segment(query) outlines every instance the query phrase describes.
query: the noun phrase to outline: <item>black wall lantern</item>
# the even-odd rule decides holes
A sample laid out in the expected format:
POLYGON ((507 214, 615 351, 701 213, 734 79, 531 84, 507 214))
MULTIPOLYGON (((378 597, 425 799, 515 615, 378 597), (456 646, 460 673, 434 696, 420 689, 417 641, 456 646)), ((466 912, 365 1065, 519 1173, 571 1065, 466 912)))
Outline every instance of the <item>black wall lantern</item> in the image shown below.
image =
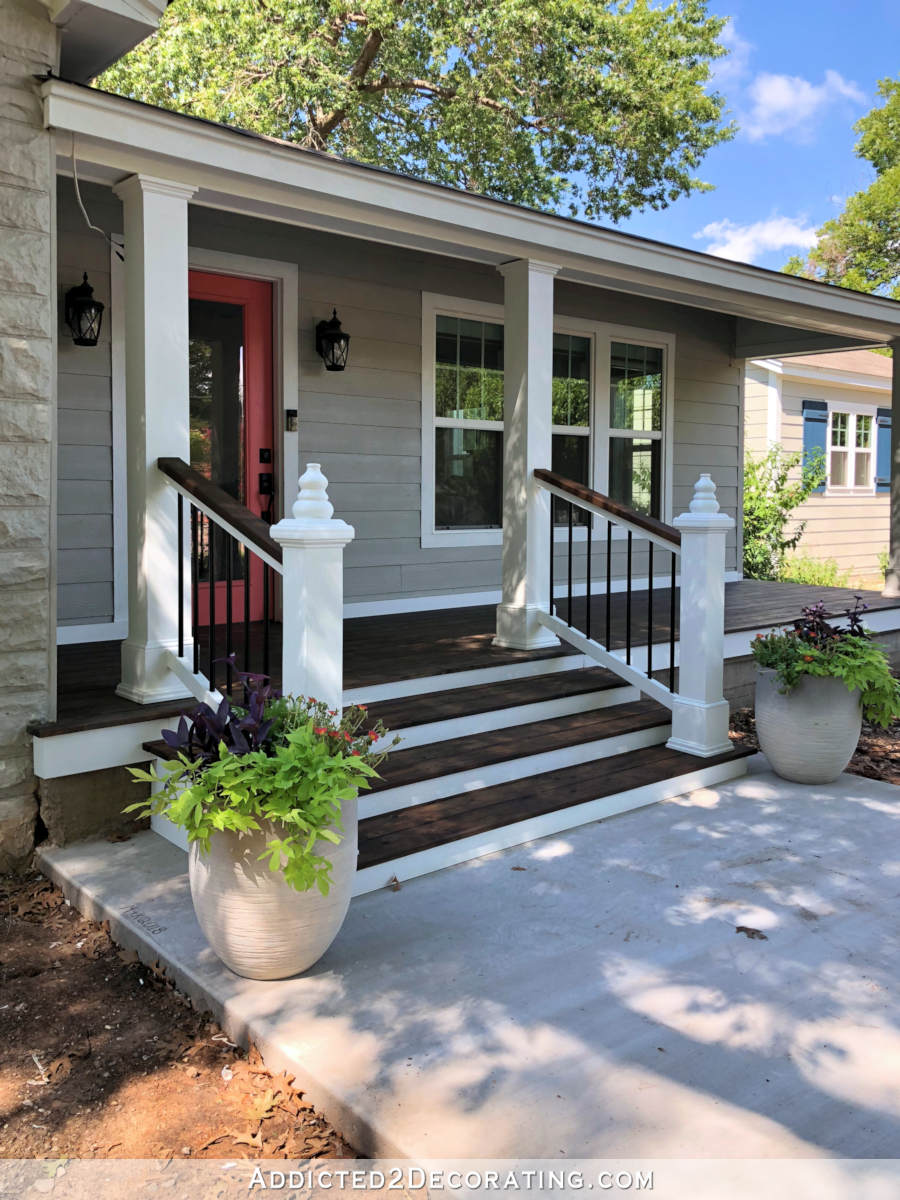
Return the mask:
POLYGON ((86 271, 81 284, 70 289, 65 295, 65 320, 71 331, 75 346, 96 346, 99 338, 104 304, 93 297, 93 289, 88 283, 86 271))
POLYGON ((320 321, 316 327, 316 350, 323 360, 327 371, 341 371, 345 369, 349 348, 350 335, 341 330, 341 323, 337 316, 334 308, 332 320, 320 321))

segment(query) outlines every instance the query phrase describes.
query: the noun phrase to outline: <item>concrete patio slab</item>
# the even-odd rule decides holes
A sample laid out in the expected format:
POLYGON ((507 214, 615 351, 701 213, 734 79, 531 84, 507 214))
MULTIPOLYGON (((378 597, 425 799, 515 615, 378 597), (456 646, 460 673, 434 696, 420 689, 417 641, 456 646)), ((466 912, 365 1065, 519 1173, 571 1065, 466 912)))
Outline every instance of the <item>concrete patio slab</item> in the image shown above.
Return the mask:
POLYGON ((40 865, 84 912, 110 921, 114 937, 149 961, 162 960, 179 987, 214 1012, 233 1037, 255 1041, 272 1067, 290 1070, 329 1119, 363 1154, 418 1157, 896 1157, 900 1151, 900 791, 853 775, 821 788, 786 784, 754 759, 755 771, 745 778, 511 850, 357 899, 335 946, 307 976, 271 985, 239 979, 216 961, 194 922, 182 852, 150 832, 123 843, 96 842, 40 851, 40 865))

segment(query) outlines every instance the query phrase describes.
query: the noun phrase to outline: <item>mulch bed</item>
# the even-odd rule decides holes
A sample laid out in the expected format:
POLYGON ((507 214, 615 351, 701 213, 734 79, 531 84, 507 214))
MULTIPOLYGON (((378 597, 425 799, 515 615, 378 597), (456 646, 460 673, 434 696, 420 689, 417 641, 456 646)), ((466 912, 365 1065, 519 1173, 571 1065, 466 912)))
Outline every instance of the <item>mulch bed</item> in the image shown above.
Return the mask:
MULTIPOLYGON (((894 721, 887 730, 864 721, 858 748, 847 769, 850 773, 894 784, 900 784, 900 721, 894 721)), ((733 713, 731 720, 731 738, 740 744, 755 749, 759 748, 756 733, 753 708, 742 708, 733 713)))
POLYGON ((147 968, 110 940, 107 927, 82 918, 43 876, 20 880, 0 877, 0 1157, 5 1158, 276 1158, 355 1157, 353 1152, 285 1076, 272 1074, 252 1047, 248 1055, 234 1045, 209 1017, 195 1012, 186 998, 174 990, 159 968, 147 968))

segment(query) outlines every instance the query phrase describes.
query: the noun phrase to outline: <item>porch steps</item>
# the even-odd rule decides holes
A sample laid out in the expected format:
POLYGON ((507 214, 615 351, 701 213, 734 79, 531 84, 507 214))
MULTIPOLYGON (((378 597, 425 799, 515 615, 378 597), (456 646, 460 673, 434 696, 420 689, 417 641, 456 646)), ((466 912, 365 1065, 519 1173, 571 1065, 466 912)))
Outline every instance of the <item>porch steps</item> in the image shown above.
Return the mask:
POLYGON ((658 744, 603 760, 586 762, 433 801, 418 806, 362 819, 359 828, 360 852, 354 894, 359 895, 532 840, 554 834, 742 775, 749 750, 738 748, 716 758, 700 759, 658 744))
POLYGON ((560 716, 418 746, 393 750, 380 768, 382 778, 360 796, 360 817, 373 817, 527 776, 535 776, 555 768, 606 758, 666 741, 670 733, 669 711, 652 700, 640 700, 612 707, 560 716))
POLYGON ((375 702, 368 706, 371 721, 381 720, 392 734, 397 733, 402 737, 402 754, 413 748, 452 739, 520 725, 541 719, 591 711, 639 699, 638 689, 625 684, 616 674, 599 667, 587 667, 465 687, 448 686, 445 690, 375 702))

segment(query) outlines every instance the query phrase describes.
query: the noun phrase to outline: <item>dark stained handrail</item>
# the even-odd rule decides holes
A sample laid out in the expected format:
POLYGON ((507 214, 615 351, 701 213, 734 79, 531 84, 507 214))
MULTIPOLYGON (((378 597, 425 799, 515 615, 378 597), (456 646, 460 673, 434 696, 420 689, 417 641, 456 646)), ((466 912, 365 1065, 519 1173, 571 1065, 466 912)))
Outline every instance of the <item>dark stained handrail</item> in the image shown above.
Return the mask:
POLYGON ((166 458, 156 460, 159 470, 217 517, 231 526, 250 547, 267 555, 278 562, 282 563, 282 547, 271 537, 267 523, 226 492, 179 458, 166 458))
POLYGON ((534 477, 574 498, 604 511, 614 520, 620 520, 677 546, 681 546, 681 533, 672 526, 655 518, 641 514, 602 494, 574 481, 549 470, 539 468, 534 471, 534 477))

